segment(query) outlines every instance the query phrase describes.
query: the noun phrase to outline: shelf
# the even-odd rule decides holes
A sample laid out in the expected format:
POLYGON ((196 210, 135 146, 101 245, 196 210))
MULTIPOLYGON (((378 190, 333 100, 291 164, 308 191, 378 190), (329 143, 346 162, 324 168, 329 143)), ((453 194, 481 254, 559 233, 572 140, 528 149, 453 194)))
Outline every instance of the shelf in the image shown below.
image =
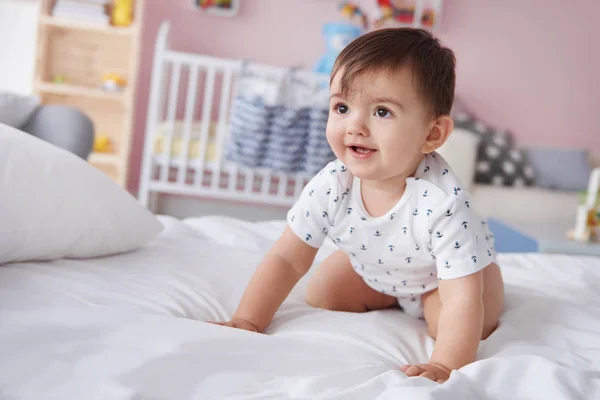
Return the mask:
POLYGON ((88 18, 72 13, 77 11, 77 7, 64 7, 65 12, 58 11, 53 15, 57 0, 37 0, 40 4, 37 22, 37 41, 35 73, 33 79, 33 91, 42 104, 67 106, 79 109, 92 121, 97 135, 107 135, 112 145, 111 152, 92 152, 86 161, 109 176, 122 186, 127 184, 133 130, 136 84, 138 74, 141 39, 141 20, 134 17, 143 15, 145 0, 129 0, 118 5, 126 12, 130 11, 134 18, 129 26, 123 27, 110 25, 101 13, 112 13, 111 7, 90 7, 91 13, 101 18, 88 18), (117 74, 128 83, 120 91, 104 90, 103 80, 111 78, 106 74, 117 74))
POLYGON ((107 25, 101 25, 97 23, 90 23, 80 22, 63 18, 58 18, 50 16, 41 16, 40 21, 43 25, 47 26, 84 31, 113 35, 124 36, 130 36, 134 31, 134 26, 126 27, 118 27, 107 25))
POLYGON ((37 81, 36 86, 37 90, 43 93, 47 93, 60 95, 77 96, 116 101, 125 103, 126 95, 126 91, 118 92, 109 92, 96 88, 79 86, 62 83, 58 84, 37 81))
POLYGON ((93 164, 112 165, 116 166, 120 164, 122 160, 119 156, 113 153, 102 153, 94 152, 89 155, 88 160, 89 163, 93 164))

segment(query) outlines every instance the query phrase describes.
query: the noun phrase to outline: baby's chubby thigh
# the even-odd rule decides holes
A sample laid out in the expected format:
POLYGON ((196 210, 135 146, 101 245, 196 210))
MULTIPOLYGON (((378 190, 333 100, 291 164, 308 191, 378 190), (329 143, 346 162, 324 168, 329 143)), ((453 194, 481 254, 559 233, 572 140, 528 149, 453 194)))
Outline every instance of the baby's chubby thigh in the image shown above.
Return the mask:
POLYGON ((355 272, 348 256, 345 252, 339 250, 330 255, 318 268, 308 284, 306 299, 308 304, 314 307, 336 311, 361 312, 389 308, 397 305, 397 298, 377 291, 368 286, 360 275, 355 272))
MULTIPOLYGON (((491 263, 482 270, 483 286, 483 294, 484 320, 481 339, 486 339, 497 327, 504 308, 504 285, 500 267, 495 263, 491 263)), ((424 311, 424 316, 428 326, 428 330, 431 337, 436 338, 439 319, 442 308, 442 302, 440 298, 438 288, 422 295, 422 299, 424 311)))

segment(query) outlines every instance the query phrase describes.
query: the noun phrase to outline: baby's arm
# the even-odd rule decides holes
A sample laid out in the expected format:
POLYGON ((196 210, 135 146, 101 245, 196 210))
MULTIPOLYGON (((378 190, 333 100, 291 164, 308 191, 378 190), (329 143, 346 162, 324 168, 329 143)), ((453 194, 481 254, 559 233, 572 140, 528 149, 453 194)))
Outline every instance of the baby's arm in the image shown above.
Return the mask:
MULTIPOLYGON (((457 189, 449 193, 444 201, 428 205, 434 210, 434 214, 430 216, 429 235, 426 236, 436 261, 438 280, 438 292, 440 303, 434 312, 427 316, 428 323, 435 324, 429 328, 436 340, 434 350, 426 367, 408 366, 405 372, 410 376, 422 375, 422 369, 433 367, 429 377, 438 381, 440 375, 444 381, 453 369, 458 369, 474 361, 484 328, 483 269, 495 261, 493 245, 485 226, 472 207, 473 202, 469 193, 457 189)), ((430 190, 430 199, 435 191, 430 190)))
POLYGON ((318 249, 310 246, 301 240, 288 226, 278 240, 264 257, 254 273, 235 313, 231 321, 221 324, 224 325, 262 332, 269 324, 273 316, 295 285, 310 268, 318 249))
POLYGON ((482 333, 484 317, 483 292, 483 271, 479 271, 470 275, 455 279, 439 281, 439 294, 442 305, 438 322, 436 343, 429 364, 440 364, 451 370, 460 368, 474 361, 482 333))
POLYGON ((281 236, 265 256, 254 273, 236 311, 231 320, 221 324, 234 327, 262 332, 269 324, 273 316, 295 285, 308 270, 313 263, 316 253, 323 243, 331 226, 330 217, 336 214, 340 202, 332 201, 342 196, 341 189, 348 187, 342 184, 339 175, 345 173, 343 181, 348 181, 348 173, 346 167, 335 161, 330 163, 306 185, 297 201, 288 212, 287 217, 288 224, 281 236))

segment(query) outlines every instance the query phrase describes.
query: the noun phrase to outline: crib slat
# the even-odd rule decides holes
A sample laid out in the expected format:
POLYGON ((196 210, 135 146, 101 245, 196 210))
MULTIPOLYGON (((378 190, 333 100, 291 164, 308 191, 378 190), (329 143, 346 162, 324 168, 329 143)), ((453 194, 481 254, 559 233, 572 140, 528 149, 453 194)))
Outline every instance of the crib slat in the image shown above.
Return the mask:
POLYGON ((297 199, 300 195, 302 191, 303 187, 304 179, 303 175, 301 173, 297 173, 295 178, 295 182, 294 195, 293 193, 294 199, 297 199))
POLYGON ((189 149, 190 138, 197 91, 198 70, 198 66, 192 64, 190 67, 191 77, 188 85, 184 120, 182 152, 182 163, 179 168, 177 181, 179 185, 184 185, 188 165, 189 149))
MULTIPOLYGON (((234 166, 231 170, 229 175, 229 179, 228 186, 227 188, 228 192, 232 193, 236 192, 236 188, 237 184, 238 176, 239 171, 237 166, 234 166)), ((213 176, 213 187, 215 187, 215 176, 213 176)), ((219 165, 217 165, 217 171, 220 171, 219 165)), ((216 182, 217 182, 218 185, 218 179, 216 182)))
MULTIPOLYGON (((223 148, 228 130, 227 126, 228 110, 230 99, 233 75, 233 69, 228 68, 223 71, 220 99, 217 131, 216 146, 216 151, 215 168, 212 179, 212 187, 218 188, 221 171, 223 152, 223 148)), ((235 170, 230 176, 230 182, 236 180, 237 170, 235 170)))
POLYGON ((254 171, 250 169, 249 169, 247 173, 246 172, 245 191, 247 193, 251 193, 253 189, 254 177, 254 171))
POLYGON ((166 132, 166 137, 162 138, 164 142, 166 139, 166 146, 163 146, 165 151, 164 156, 163 168, 161 170, 161 180, 166 183, 169 179, 171 159, 172 142, 173 138, 175 117, 177 104, 177 100, 181 68, 181 63, 175 61, 171 73, 168 108, 167 114, 168 124, 166 132))
POLYGON ((195 181, 194 184, 197 186, 201 184, 201 180, 204 172, 207 144, 209 137, 209 129, 210 125, 212 104, 214 91, 215 73, 215 67, 209 65, 206 70, 206 77, 204 91, 203 105, 201 119, 200 146, 200 153, 197 162, 197 172, 194 177, 195 181))
POLYGON ((280 174, 278 175, 279 179, 279 182, 277 195, 280 199, 284 199, 285 197, 287 182, 287 176, 284 174, 280 174))
POLYGON ((262 183, 261 192, 262 196, 268 196, 269 192, 271 177, 271 176, 264 173, 262 175, 262 183))

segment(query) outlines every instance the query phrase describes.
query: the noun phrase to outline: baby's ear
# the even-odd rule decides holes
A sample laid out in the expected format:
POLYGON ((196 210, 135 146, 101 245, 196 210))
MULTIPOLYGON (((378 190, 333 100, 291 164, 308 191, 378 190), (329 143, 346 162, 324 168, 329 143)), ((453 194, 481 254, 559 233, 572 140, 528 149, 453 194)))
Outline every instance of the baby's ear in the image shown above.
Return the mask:
POLYGON ((424 144, 423 144, 421 149, 423 154, 429 154, 441 147, 446 141, 450 135, 454 127, 453 119, 447 115, 443 115, 436 118, 430 125, 428 135, 424 144))

